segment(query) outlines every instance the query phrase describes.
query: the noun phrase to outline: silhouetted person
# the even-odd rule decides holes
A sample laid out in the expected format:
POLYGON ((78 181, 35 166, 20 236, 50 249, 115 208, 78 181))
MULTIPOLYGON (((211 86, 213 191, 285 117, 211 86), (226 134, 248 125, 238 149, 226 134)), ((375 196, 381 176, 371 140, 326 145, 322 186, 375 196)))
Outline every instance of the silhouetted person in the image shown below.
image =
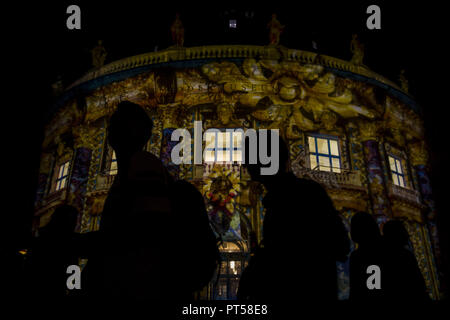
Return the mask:
POLYGON ((66 292, 67 288, 66 283, 69 276, 66 272, 69 265, 78 265, 78 240, 77 235, 74 231, 76 225, 78 212, 76 208, 68 205, 62 205, 56 209, 47 225, 39 230, 39 236, 36 240, 32 248, 31 257, 31 288, 33 298, 39 299, 60 298, 66 296, 66 292))
POLYGON ((405 302, 420 301, 428 301, 429 297, 427 293, 425 283, 421 272, 418 266, 415 256, 407 247, 409 243, 409 236, 402 222, 397 220, 390 220, 383 227, 383 236, 386 258, 385 269, 382 278, 387 297, 389 301, 401 301, 405 302))
POLYGON ((89 293, 98 298, 159 299, 163 299, 170 289, 167 283, 168 274, 163 266, 163 256, 167 246, 167 235, 172 217, 169 195, 170 176, 159 159, 150 153, 142 150, 151 135, 152 121, 141 107, 133 103, 125 101, 120 103, 115 113, 111 116, 108 128, 107 139, 116 153, 118 168, 118 173, 106 199, 101 219, 98 242, 95 252, 90 255, 87 265, 89 293))
POLYGON ((177 291, 177 298, 184 301, 193 299, 193 293, 203 288, 209 283, 220 260, 220 253, 218 249, 216 238, 210 226, 203 196, 191 183, 181 180, 173 183, 171 187, 172 201, 172 207, 175 217, 175 222, 172 230, 166 237, 172 241, 172 245, 174 249, 169 252, 168 260, 173 262, 170 264, 177 291))
POLYGON ((350 256, 350 295, 349 299, 355 301, 370 301, 376 299, 383 299, 384 295, 385 278, 384 271, 384 258, 380 232, 377 224, 371 215, 365 212, 357 212, 351 220, 351 238, 358 245, 356 250, 353 251, 350 256), (381 271, 381 289, 369 289, 367 285, 367 280, 373 272, 367 273, 367 268, 372 265, 377 265, 381 271))
POLYGON ((296 309, 300 305, 306 306, 310 302, 337 301, 337 281, 336 260, 345 260, 349 250, 349 240, 345 228, 324 188, 314 181, 298 178, 288 170, 289 150, 280 137, 279 162, 279 171, 274 175, 261 175, 260 169, 264 166, 259 162, 255 164, 249 164, 249 146, 246 142, 246 166, 253 180, 261 182, 268 191, 263 200, 263 204, 266 210, 263 225, 263 246, 257 249, 243 273, 240 283, 238 294, 238 299, 245 299, 265 301, 280 301, 291 300, 297 302, 291 306, 296 309))

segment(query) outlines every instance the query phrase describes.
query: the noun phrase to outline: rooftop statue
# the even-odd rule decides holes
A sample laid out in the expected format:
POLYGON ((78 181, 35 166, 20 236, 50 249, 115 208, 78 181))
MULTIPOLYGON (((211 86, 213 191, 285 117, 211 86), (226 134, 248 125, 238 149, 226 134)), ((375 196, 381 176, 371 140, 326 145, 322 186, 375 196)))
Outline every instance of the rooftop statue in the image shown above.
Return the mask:
POLYGON ((360 41, 358 38, 357 34, 353 34, 352 36, 352 40, 350 46, 350 50, 353 54, 353 55, 350 62, 356 65, 363 65, 364 51, 364 46, 360 41))
POLYGON ((280 40, 280 36, 283 31, 285 27, 285 26, 280 23, 277 19, 277 18, 276 14, 272 14, 272 18, 267 27, 268 27, 270 31, 269 32, 270 45, 278 45, 280 40))
POLYGON ((103 45, 102 44, 102 40, 98 40, 98 43, 96 47, 91 50, 92 56, 92 63, 93 67, 98 68, 102 67, 104 64, 107 54, 107 53, 103 45))
POLYGON ((401 88, 404 92, 408 93, 409 91, 409 84, 407 79, 405 75, 405 71, 406 70, 402 69, 399 76, 399 80, 401 88))
POLYGON ((182 47, 184 44, 184 28, 182 23, 180 19, 180 14, 178 13, 177 12, 175 20, 172 25, 171 28, 172 40, 176 47, 182 47))

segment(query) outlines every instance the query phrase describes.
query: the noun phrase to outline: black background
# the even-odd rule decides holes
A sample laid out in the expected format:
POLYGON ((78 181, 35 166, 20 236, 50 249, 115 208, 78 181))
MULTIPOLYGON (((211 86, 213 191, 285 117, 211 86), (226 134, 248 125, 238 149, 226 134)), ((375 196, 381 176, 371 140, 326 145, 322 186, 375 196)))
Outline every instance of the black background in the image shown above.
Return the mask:
POLYGON ((185 29, 185 46, 216 44, 245 44, 264 45, 268 43, 268 31, 266 27, 273 13, 277 13, 279 21, 286 26, 279 43, 290 48, 310 50, 313 38, 318 44, 318 52, 348 60, 352 57, 349 48, 352 33, 359 33, 366 49, 364 62, 369 68, 393 81, 397 81, 400 70, 405 68, 410 86, 410 92, 422 107, 426 130, 426 138, 431 149, 431 178, 439 215, 438 219, 445 265, 450 269, 448 258, 448 238, 449 226, 446 173, 449 162, 448 123, 448 104, 446 42, 448 38, 445 26, 445 7, 437 2, 423 1, 419 3, 395 1, 395 4, 380 1, 362 2, 335 1, 331 4, 300 1, 282 3, 277 1, 275 7, 265 3, 232 5, 227 3, 185 1, 181 6, 171 2, 144 1, 98 2, 75 1, 54 3, 37 2, 29 3, 21 2, 2 6, 2 52, 3 76, 1 112, 1 133, 3 138, 2 159, 3 182, 1 219, 2 233, 1 246, 10 245, 16 248, 26 247, 29 239, 45 112, 52 103, 51 85, 60 75, 66 86, 91 68, 90 50, 95 46, 98 39, 102 39, 108 54, 106 63, 125 57, 154 50, 156 45, 161 50, 171 45, 170 28, 176 12, 180 12, 185 29), (78 4, 81 9, 82 30, 68 30, 66 26, 66 7, 71 4, 78 4), (381 9, 382 30, 368 30, 366 26, 366 7, 371 4, 378 4, 381 9), (228 29, 227 23, 232 17, 237 20, 238 29, 228 29))

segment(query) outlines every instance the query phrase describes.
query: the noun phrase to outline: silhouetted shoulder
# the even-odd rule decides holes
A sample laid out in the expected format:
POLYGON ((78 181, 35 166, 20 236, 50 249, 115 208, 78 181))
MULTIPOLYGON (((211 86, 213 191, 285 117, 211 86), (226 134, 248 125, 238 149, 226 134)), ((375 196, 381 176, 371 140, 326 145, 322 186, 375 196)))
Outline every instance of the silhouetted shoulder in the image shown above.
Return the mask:
POLYGON ((171 178, 167 170, 162 163, 161 160, 151 153, 143 151, 142 152, 138 152, 131 157, 130 166, 128 173, 128 178, 134 180, 144 180, 148 183, 154 182, 158 182, 167 184, 170 182, 171 178))

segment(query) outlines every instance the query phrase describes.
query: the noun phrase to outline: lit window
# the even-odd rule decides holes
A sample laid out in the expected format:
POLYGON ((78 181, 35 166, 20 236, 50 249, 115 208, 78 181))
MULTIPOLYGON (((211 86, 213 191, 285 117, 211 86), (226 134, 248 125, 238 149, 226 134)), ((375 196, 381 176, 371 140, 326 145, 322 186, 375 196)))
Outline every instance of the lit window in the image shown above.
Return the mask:
POLYGON ((235 19, 231 19, 230 21, 229 19, 229 27, 232 28, 237 28, 237 21, 235 19))
POLYGON ((69 171, 69 161, 68 161, 60 165, 58 173, 56 180, 56 184, 55 191, 58 191, 66 187, 69 171))
POLYGON ((310 161, 311 169, 317 169, 323 171, 341 173, 341 164, 339 148, 337 139, 321 137, 309 136, 308 138, 308 142, 310 154, 310 161))
POLYGON ((392 177, 392 180, 394 184, 402 187, 406 187, 405 180, 405 178, 402 166, 401 161, 400 159, 390 155, 388 156, 390 169, 392 177))
POLYGON ((231 131, 225 132, 216 131, 212 132, 206 132, 205 162, 242 162, 242 150, 241 146, 242 138, 242 132, 235 132, 231 131))
POLYGON ((110 168, 109 173, 111 175, 116 175, 118 171, 117 160, 115 151, 112 152, 110 168))

